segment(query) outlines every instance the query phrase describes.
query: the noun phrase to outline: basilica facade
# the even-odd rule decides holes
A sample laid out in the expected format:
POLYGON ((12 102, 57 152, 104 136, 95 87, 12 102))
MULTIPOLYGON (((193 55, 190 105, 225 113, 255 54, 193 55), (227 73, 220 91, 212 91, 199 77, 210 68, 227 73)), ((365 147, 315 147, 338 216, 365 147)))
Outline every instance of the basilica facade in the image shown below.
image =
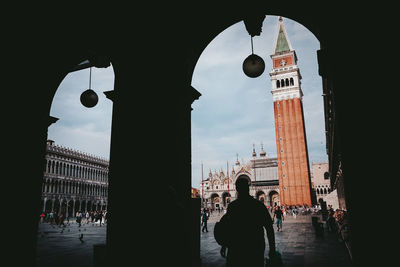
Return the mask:
POLYGON ((250 184, 250 195, 262 202, 267 206, 280 205, 278 166, 277 158, 273 158, 267 157, 266 153, 262 147, 258 156, 253 146, 252 158, 246 162, 241 162, 237 159, 234 165, 230 171, 225 172, 221 170, 212 172, 211 170, 206 178, 201 181, 200 186, 200 195, 203 201, 202 206, 208 208, 214 209, 223 208, 227 208, 229 203, 237 198, 237 192, 235 186, 236 179, 247 179, 250 184))
POLYGON ((107 160, 81 152, 55 145, 53 140, 48 140, 46 146, 46 151, 41 200, 42 212, 48 212, 63 213, 68 217, 74 217, 77 211, 85 212, 95 210, 107 210, 108 180, 108 173, 109 163, 107 160))

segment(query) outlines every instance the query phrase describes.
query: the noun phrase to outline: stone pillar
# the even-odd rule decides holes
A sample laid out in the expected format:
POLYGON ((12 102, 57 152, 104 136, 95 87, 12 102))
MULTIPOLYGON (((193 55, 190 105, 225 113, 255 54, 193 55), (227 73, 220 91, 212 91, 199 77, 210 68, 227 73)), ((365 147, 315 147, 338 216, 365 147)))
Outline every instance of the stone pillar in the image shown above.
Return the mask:
POLYGON ((61 198, 59 202, 60 202, 59 211, 59 215, 61 213, 62 209, 62 204, 63 202, 61 198))
POLYGON ((75 217, 76 212, 75 209, 75 199, 73 199, 73 206, 72 210, 73 216, 71 217, 75 217))
POLYGON ((46 203, 47 201, 47 197, 45 197, 44 200, 43 209, 42 207, 42 212, 45 212, 46 203))
POLYGON ((51 211, 55 210, 54 209, 54 204, 55 200, 53 197, 51 207, 51 211))

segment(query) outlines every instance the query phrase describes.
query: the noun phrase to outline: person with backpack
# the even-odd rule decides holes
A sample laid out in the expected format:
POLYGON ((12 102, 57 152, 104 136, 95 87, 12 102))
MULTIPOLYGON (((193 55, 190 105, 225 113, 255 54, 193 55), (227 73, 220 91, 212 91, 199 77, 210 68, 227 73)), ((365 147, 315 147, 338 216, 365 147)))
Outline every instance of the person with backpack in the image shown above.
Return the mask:
POLYGON ((269 255, 270 259, 275 258, 276 254, 275 236, 271 217, 265 205, 260 202, 249 195, 249 181, 244 178, 238 178, 235 183, 236 189, 238 193, 238 198, 230 203, 228 207, 227 212, 214 227, 214 236, 218 244, 222 246, 220 253, 224 258, 226 254, 226 265, 228 267, 265 267, 265 262, 264 253, 265 249, 264 228, 266 229, 269 246, 269 255))
POLYGON ((203 223, 202 231, 204 234, 204 229, 207 233, 208 231, 207 225, 208 217, 208 216, 205 208, 204 208, 201 216, 202 218, 202 225, 203 223))

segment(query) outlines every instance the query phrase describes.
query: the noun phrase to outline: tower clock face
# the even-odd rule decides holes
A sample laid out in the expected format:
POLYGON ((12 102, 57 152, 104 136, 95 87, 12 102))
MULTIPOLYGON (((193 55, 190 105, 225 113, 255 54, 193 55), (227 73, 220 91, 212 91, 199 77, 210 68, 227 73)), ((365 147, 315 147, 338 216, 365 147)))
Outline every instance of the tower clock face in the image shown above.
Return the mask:
POLYGON ((274 60, 273 64, 275 68, 277 68, 289 66, 294 64, 294 60, 293 56, 285 56, 285 57, 274 59, 274 60))

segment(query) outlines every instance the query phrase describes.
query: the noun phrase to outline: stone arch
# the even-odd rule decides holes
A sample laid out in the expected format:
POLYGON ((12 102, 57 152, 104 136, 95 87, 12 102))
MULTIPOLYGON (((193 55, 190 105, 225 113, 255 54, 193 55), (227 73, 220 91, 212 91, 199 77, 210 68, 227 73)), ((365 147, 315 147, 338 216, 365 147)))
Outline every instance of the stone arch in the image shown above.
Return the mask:
POLYGON ((263 203, 264 205, 267 200, 267 198, 264 191, 260 190, 258 190, 256 194, 256 199, 263 203))
POLYGON ((278 192, 274 190, 271 190, 268 195, 269 195, 269 202, 270 206, 280 205, 280 197, 278 192))
POLYGON ((51 212, 52 205, 52 201, 51 199, 47 199, 45 202, 45 212, 47 213, 51 212))
POLYGON ((222 203, 220 197, 218 193, 212 193, 210 197, 210 201, 211 207, 212 209, 216 209, 218 206, 219 208, 222 203))
POLYGON ((231 195, 230 193, 225 191, 222 195, 222 200, 224 208, 225 207, 227 207, 231 201, 231 195))
POLYGON ((67 203, 67 215, 65 215, 69 217, 73 217, 75 216, 73 208, 74 208, 74 202, 73 200, 69 200, 67 203))

